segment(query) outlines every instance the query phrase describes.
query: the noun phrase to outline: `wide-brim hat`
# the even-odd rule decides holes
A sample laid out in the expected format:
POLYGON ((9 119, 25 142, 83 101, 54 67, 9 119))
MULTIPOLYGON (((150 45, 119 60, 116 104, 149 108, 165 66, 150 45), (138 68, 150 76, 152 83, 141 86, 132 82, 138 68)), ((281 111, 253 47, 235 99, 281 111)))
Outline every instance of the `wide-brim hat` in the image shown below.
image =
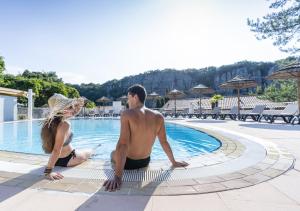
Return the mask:
POLYGON ((82 98, 68 98, 61 94, 58 94, 56 93, 48 99, 49 110, 49 114, 48 115, 47 120, 51 122, 54 117, 59 116, 63 116, 64 112, 67 108, 71 106, 79 108, 76 113, 75 115, 79 113, 81 109, 81 108, 84 104, 84 99, 82 98))

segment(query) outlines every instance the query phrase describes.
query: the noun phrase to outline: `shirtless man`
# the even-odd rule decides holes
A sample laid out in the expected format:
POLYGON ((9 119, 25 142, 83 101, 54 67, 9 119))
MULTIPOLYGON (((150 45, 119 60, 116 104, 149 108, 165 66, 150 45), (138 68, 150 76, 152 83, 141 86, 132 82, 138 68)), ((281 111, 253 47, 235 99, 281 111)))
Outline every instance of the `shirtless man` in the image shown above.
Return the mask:
POLYGON ((150 156, 154 142, 157 136, 163 149, 167 155, 173 167, 184 167, 189 164, 185 162, 177 162, 174 158, 172 151, 166 137, 166 134, 163 116, 158 112, 146 108, 144 104, 146 97, 146 91, 144 87, 140 85, 134 85, 128 89, 128 99, 129 109, 123 112, 121 116, 121 128, 120 137, 116 147, 116 150, 112 152, 111 157, 115 167, 115 175, 113 179, 105 181, 104 186, 106 191, 114 191, 121 188, 123 169, 136 169, 148 166, 150 160, 150 156))

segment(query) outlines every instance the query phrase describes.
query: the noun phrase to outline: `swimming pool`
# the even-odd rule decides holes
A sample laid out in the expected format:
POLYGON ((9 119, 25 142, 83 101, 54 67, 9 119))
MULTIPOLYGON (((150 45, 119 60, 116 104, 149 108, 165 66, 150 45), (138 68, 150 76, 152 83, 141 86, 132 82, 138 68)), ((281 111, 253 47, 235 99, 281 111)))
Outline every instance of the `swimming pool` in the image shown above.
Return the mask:
MULTIPOLYGON (((74 136, 73 137, 72 146, 77 149, 81 149, 95 147, 99 144, 102 145, 96 150, 96 154, 94 158, 108 160, 112 150, 114 150, 119 137, 120 127, 120 120, 86 119, 75 119, 71 121, 74 136)), ((197 156, 203 153, 211 152, 219 148, 221 144, 217 139, 205 133, 189 128, 175 124, 167 123, 166 124, 167 137, 176 159, 182 159, 197 156)), ((29 121, 2 123, 0 123, 0 150, 37 154, 44 154, 41 145, 40 131, 41 127, 41 121, 36 120, 31 122, 29 121)), ((168 159, 161 147, 157 139, 152 150, 151 159, 153 160, 168 159)))

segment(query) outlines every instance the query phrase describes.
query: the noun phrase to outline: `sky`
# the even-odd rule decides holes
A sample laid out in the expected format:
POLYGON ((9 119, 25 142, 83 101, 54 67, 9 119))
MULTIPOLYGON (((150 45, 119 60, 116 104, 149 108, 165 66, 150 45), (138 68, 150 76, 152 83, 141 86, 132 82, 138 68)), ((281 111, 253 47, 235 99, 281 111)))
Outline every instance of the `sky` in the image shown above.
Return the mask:
POLYGON ((16 74, 21 73, 26 69, 33 71, 55 71, 65 82, 78 84, 85 83, 103 83, 109 80, 118 79, 152 70, 171 68, 180 70, 190 68, 204 68, 208 66, 220 66, 245 60, 254 61, 273 61, 288 57, 287 53, 280 52, 277 47, 272 45, 272 40, 257 40, 247 25, 247 18, 255 19, 263 16, 270 12, 269 7, 270 1, 262 0, 123 0, 53 0, 49 1, 31 0, 0 0, 0 56, 3 56, 6 64, 6 73, 16 74))

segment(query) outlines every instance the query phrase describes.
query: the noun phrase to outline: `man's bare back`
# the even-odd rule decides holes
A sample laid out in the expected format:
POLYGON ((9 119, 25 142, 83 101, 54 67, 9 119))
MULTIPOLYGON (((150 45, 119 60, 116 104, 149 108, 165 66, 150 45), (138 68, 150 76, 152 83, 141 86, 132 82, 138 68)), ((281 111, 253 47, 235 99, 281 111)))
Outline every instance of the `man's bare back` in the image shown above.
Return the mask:
POLYGON ((154 142, 157 136, 162 123, 163 118, 161 114, 157 112, 144 107, 141 108, 131 109, 124 112, 124 114, 128 119, 129 126, 130 130, 130 137, 128 145, 127 157, 133 159, 143 159, 149 157, 151 153, 154 142))

